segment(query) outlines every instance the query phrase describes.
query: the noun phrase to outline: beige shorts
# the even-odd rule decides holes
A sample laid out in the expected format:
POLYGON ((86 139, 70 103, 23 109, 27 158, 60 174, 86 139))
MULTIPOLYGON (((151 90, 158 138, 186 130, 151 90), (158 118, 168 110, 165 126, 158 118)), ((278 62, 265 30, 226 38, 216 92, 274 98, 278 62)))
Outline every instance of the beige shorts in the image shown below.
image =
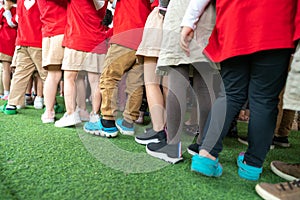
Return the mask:
POLYGON ((12 56, 6 55, 8 54, 0 53, 0 61, 12 62, 12 56))
POLYGON ((12 58, 12 62, 10 66, 12 67, 16 67, 17 53, 17 47, 15 47, 15 49, 14 54, 12 58))
POLYGON ((64 35, 62 33, 61 35, 57 35, 52 37, 44 37, 42 41, 42 66, 46 69, 51 65, 61 65, 64 57, 64 48, 62 47, 62 43, 64 35))
POLYGON ((104 67, 105 55, 107 54, 99 54, 88 52, 79 51, 72 49, 70 49, 66 47, 64 52, 64 56, 62 64, 62 70, 70 70, 79 71, 83 70, 88 72, 101 73, 102 73, 104 67))
POLYGON ((146 22, 143 34, 142 40, 138 48, 136 55, 140 56, 153 57, 158 57, 161 47, 162 37, 163 17, 159 12, 159 9, 156 7, 149 15, 146 22))

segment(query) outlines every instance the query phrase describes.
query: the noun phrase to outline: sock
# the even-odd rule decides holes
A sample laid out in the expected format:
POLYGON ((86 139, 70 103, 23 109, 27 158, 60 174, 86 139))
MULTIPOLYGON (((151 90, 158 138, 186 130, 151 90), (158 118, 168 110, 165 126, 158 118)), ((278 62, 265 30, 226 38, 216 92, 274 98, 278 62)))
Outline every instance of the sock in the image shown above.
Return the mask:
POLYGON ((104 127, 108 128, 115 127, 115 120, 109 120, 101 119, 101 122, 104 127))
POLYGON ((128 128, 133 128, 133 123, 130 123, 125 120, 125 119, 122 121, 122 125, 128 128))
POLYGON ((4 90, 4 96, 8 96, 10 92, 11 91, 4 90))

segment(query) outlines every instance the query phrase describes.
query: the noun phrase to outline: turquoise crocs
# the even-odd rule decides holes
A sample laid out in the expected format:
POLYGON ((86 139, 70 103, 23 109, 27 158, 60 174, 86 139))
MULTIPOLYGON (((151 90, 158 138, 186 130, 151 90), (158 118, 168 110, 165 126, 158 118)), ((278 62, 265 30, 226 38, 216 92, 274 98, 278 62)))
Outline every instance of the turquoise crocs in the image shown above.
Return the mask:
POLYGON ((238 175, 242 178, 243 178, 247 180, 255 181, 259 179, 260 175, 262 172, 262 167, 260 168, 248 165, 244 163, 243 164, 244 158, 244 152, 241 152, 238 157, 237 160, 237 164, 239 168, 238 171, 238 175))
POLYGON ((192 159, 191 170, 202 174, 207 176, 211 176, 218 177, 222 175, 222 173, 223 169, 221 164, 219 162, 218 157, 216 160, 212 160, 206 157, 201 156, 198 154, 197 154, 192 157, 192 159))

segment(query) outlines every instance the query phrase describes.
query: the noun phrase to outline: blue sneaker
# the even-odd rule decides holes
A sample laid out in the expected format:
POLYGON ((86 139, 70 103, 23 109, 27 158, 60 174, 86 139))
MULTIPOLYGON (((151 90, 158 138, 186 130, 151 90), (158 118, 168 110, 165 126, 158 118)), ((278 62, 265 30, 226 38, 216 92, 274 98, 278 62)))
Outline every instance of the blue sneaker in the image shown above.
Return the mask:
POLYGON ((108 128, 103 126, 101 120, 101 118, 99 118, 99 120, 95 122, 89 122, 85 123, 84 128, 85 131, 92 134, 99 136, 101 136, 109 138, 116 137, 118 135, 118 131, 117 127, 110 127, 108 128))
POLYGON ((244 152, 241 152, 238 157, 237 160, 237 164, 239 168, 238 171, 238 175, 242 178, 247 179, 245 180, 250 180, 255 181, 259 179, 260 175, 262 172, 262 167, 260 168, 248 165, 244 163, 243 164, 244 158, 244 152))
POLYGON ((132 135, 130 136, 134 135, 134 132, 135 134, 133 123, 131 127, 128 127, 123 124, 127 124, 125 123, 130 124, 123 119, 117 119, 116 124, 116 126, 119 130, 121 134, 126 135, 132 135))
POLYGON ((192 158, 191 170, 207 176, 220 177, 222 174, 223 169, 221 164, 219 162, 218 157, 216 160, 212 160, 206 157, 202 156, 198 155, 200 154, 195 154, 192 158))

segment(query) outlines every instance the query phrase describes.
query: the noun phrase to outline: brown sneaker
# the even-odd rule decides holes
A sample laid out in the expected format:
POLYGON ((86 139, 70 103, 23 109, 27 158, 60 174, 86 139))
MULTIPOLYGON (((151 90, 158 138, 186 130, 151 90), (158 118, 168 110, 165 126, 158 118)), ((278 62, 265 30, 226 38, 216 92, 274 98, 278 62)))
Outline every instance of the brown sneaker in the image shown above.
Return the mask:
POLYGON ((282 161, 272 161, 270 165, 271 166, 271 170, 277 175, 289 181, 294 181, 292 180, 299 179, 300 177, 300 163, 293 164, 281 162, 282 161))
POLYGON ((260 183, 256 185, 255 189, 258 194, 264 199, 267 200, 298 200, 300 197, 300 180, 294 180, 293 182, 289 182, 274 184, 264 183, 260 183))

